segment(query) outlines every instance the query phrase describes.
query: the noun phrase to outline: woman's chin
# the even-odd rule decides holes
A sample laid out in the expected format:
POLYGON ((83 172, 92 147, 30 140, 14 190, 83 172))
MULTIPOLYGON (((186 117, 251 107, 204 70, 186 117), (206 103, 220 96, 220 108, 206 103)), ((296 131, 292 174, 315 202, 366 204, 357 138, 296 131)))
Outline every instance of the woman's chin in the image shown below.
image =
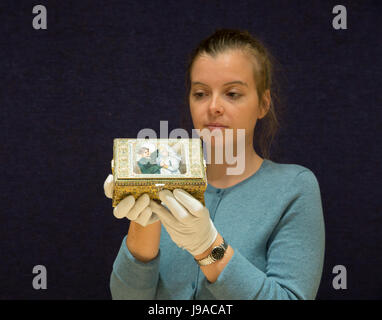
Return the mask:
POLYGON ((220 138, 212 137, 209 139, 203 139, 204 143, 212 148, 222 148, 226 145, 225 144, 224 138, 220 138))

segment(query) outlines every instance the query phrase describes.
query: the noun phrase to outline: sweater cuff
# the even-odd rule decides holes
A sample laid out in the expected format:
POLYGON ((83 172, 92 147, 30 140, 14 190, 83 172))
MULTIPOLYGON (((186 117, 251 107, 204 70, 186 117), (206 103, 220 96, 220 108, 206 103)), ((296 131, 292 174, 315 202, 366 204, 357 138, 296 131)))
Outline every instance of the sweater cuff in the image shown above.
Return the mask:
POLYGON ((235 248, 233 255, 220 274, 217 280, 213 283, 209 282, 205 277, 203 284, 217 300, 250 300, 255 299, 258 293, 263 286, 266 279, 266 274, 256 267, 248 260, 235 248))
POLYGON ((148 289, 156 287, 158 281, 159 275, 160 249, 159 249, 157 257, 150 261, 146 263, 138 260, 132 255, 127 247, 126 242, 127 235, 125 236, 115 261, 113 265, 113 271, 116 276, 127 286, 131 288, 140 289, 148 289))

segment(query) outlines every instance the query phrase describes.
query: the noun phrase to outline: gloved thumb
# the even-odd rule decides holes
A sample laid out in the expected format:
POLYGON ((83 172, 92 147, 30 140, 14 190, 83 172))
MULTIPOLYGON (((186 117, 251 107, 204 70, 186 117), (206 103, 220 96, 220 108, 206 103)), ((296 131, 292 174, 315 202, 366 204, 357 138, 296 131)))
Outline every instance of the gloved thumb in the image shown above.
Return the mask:
POLYGON ((104 183, 104 192, 106 196, 107 197, 111 199, 112 199, 113 195, 114 183, 113 179, 113 175, 111 174, 109 174, 104 183))
POLYGON ((153 213, 157 214, 157 215, 161 221, 168 224, 172 224, 175 223, 175 219, 169 210, 167 209, 163 206, 159 204, 154 200, 151 199, 150 202, 150 207, 153 213))

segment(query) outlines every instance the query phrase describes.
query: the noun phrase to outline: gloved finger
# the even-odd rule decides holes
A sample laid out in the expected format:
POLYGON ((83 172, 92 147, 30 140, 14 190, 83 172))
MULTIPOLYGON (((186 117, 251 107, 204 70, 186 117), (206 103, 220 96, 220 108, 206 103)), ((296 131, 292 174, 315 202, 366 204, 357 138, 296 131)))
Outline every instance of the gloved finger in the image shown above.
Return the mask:
POLYGON ((104 183, 104 192, 106 196, 107 197, 111 199, 113 196, 114 183, 113 179, 113 175, 111 174, 109 174, 104 183))
POLYGON ((175 217, 173 217, 173 216, 169 210, 168 210, 163 206, 159 204, 155 201, 154 200, 150 200, 150 206, 153 213, 155 213, 164 224, 170 224, 172 225, 177 222, 176 221, 175 217))
POLYGON ((174 197, 190 212, 193 216, 200 217, 204 211, 204 207, 202 203, 198 200, 194 198, 191 194, 182 189, 175 189, 173 192, 174 197))
POLYGON ((134 205, 127 214, 127 218, 130 220, 136 220, 139 215, 145 208, 149 206, 150 202, 150 199, 147 193, 143 194, 136 200, 136 201, 134 205))
POLYGON ((172 192, 166 189, 159 192, 159 197, 164 204, 166 205, 173 215, 178 221, 183 222, 190 217, 190 213, 176 200, 172 192))
POLYGON ((159 217, 154 213, 152 211, 152 213, 146 225, 149 225, 158 221, 160 221, 159 217))
POLYGON ((134 197, 131 195, 130 195, 125 198, 114 208, 113 213, 116 218, 121 219, 126 217, 128 213, 134 205, 135 201, 134 197))
POLYGON ((161 204, 164 208, 165 207, 168 211, 169 209, 162 200, 161 202, 161 204))
POLYGON ((136 220, 133 220, 137 223, 143 226, 143 227, 147 226, 148 222, 150 219, 152 215, 152 211, 150 207, 148 206, 140 213, 136 220))

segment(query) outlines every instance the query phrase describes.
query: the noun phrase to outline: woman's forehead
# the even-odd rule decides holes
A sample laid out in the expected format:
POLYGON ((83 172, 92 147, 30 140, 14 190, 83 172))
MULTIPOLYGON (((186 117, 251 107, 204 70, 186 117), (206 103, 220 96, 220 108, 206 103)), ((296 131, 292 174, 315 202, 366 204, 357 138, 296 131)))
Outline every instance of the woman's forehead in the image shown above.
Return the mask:
POLYGON ((191 79, 192 83, 198 82, 202 84, 211 85, 218 82, 223 84, 227 82, 236 81, 249 82, 253 81, 253 65, 249 57, 240 51, 236 50, 237 51, 230 51, 218 54, 215 58, 206 54, 202 55, 195 60, 191 72, 191 79))

